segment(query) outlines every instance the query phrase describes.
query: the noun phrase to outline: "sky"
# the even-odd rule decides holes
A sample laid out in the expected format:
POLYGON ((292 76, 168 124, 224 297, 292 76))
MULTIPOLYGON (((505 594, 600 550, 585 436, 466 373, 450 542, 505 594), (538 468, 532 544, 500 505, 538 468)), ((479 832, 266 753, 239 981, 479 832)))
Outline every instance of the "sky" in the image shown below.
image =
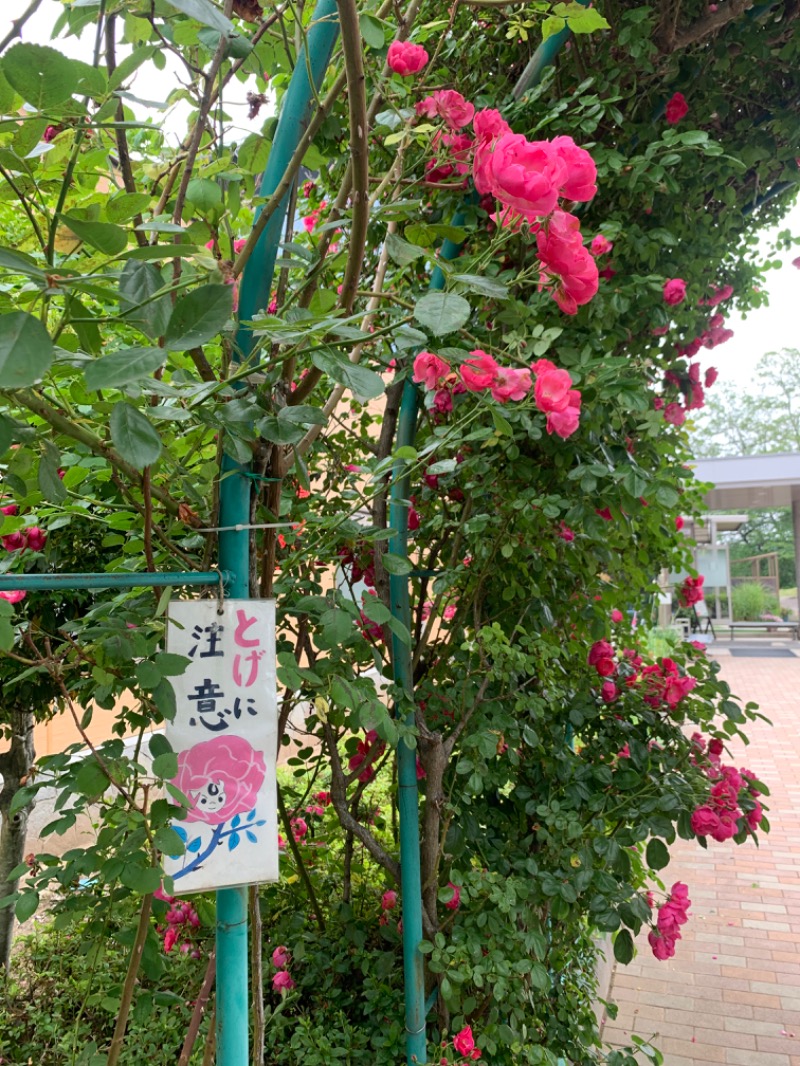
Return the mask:
MULTIPOLYGON (((800 317, 797 312, 800 301, 800 269, 792 266, 792 260, 800 255, 800 246, 796 245, 791 252, 782 254, 782 268, 768 271, 766 288, 769 296, 769 306, 749 312, 746 318, 733 312, 726 316, 726 325, 734 331, 734 338, 714 350, 713 361, 720 373, 720 380, 744 387, 750 382, 753 368, 760 355, 786 347, 800 349, 800 317)), ((168 54, 165 70, 160 72, 148 65, 146 90, 134 83, 132 91, 150 99, 164 99, 174 87, 179 63, 168 54)), ((62 7, 60 0, 43 0, 41 7, 24 27, 23 40, 43 44, 49 44, 50 29, 62 7)), ((240 86, 241 106, 225 105, 234 122, 233 140, 237 131, 243 136, 259 126, 260 121, 250 125, 245 117, 245 94, 248 86, 240 86)), ((759 247, 765 252, 778 230, 790 229, 793 235, 800 238, 800 201, 775 231, 764 231, 759 247)), ((19 17, 28 6, 30 0, 1 0, 5 18, 0 16, 0 36, 4 35, 13 19, 19 17)), ((86 60, 90 37, 87 31, 81 41, 73 37, 59 39, 57 46, 65 54, 86 60)), ((176 138, 184 127, 189 107, 183 103, 165 123, 167 131, 174 129, 176 138)))

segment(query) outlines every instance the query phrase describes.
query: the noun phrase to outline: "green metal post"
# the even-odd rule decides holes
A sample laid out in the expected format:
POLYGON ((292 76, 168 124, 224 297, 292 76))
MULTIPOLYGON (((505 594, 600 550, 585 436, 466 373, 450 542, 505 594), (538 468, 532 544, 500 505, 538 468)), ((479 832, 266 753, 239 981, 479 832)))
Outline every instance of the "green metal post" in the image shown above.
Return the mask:
POLYGON ((226 589, 230 580, 230 575, 224 572, 214 571, 201 572, 197 571, 154 573, 147 572, 127 573, 72 573, 8 574, 0 575, 0 591, 49 591, 81 589, 100 589, 111 588, 126 589, 150 587, 179 587, 191 585, 205 585, 218 586, 221 579, 226 589))
MULTIPOLYGON (((571 35, 571 31, 567 27, 547 38, 537 49, 519 79, 513 91, 514 98, 519 100, 527 90, 539 82, 544 71, 555 59, 571 35)), ((577 0, 583 6, 589 6, 591 0, 577 0)))
MULTIPOLYGON (((249 1066, 247 890, 245 886, 218 891, 216 936, 217 976, 216 1017, 218 1066, 249 1066)), ((301 50, 283 103, 270 155, 259 189, 260 196, 269 196, 276 189, 309 120, 313 98, 324 78, 338 31, 335 0, 319 0, 307 37, 308 56, 301 50), (314 81, 314 91, 308 79, 309 69, 314 81)), ((289 199, 288 193, 261 235, 246 266, 240 285, 239 323, 247 323, 268 304, 277 255, 289 199)), ((224 454, 221 467, 219 526, 226 527, 250 523, 251 484, 247 468, 224 454)), ((249 529, 222 529, 219 538, 219 567, 232 574, 227 594, 233 598, 249 597, 250 555, 249 529)), ((236 335, 234 359, 242 362, 253 350, 252 329, 240 324, 236 335)))
MULTIPOLYGON (((419 819, 419 798, 416 771, 416 751, 402 741, 398 748, 398 810, 399 816, 405 1005, 407 1065, 427 1063, 426 1034, 426 1009, 423 958, 418 946, 423 938, 419 819)), ((395 532, 390 541, 390 552, 405 558, 408 554, 408 499, 410 492, 410 478, 407 461, 398 458, 394 464, 390 498, 390 525, 395 532)), ((402 689, 406 703, 405 724, 412 729, 415 724, 411 649, 393 634, 392 641, 395 682, 402 689)), ((408 378, 404 385, 398 421, 396 448, 414 444, 419 406, 419 389, 408 378)), ((389 574, 391 613, 410 631, 410 596, 407 576, 389 574)), ((446 239, 441 250, 442 259, 454 259, 462 247, 446 239)), ((432 275, 429 287, 433 290, 442 290, 445 276, 437 266, 432 275)), ((460 226, 465 218, 457 213, 451 223, 460 226)))

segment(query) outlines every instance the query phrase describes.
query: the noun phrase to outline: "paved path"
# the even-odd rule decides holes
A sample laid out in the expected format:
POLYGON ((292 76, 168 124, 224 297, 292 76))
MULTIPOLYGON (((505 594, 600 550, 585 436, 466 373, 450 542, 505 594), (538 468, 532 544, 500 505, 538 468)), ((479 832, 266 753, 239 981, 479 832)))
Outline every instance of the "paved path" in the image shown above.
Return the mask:
MULTIPOLYGON (((728 1066, 800 1066, 800 658, 734 658, 720 647, 718 656, 725 678, 739 697, 757 701, 773 727, 760 723, 750 727, 751 747, 737 754, 736 765, 749 767, 771 789, 769 817, 772 829, 760 846, 710 843, 706 852, 694 842, 678 841, 665 877, 668 884, 678 880, 688 884, 692 907, 673 961, 656 962, 642 936, 639 954, 630 966, 617 969, 611 997, 620 1005, 617 1020, 606 1023, 605 1039, 614 1045, 627 1043, 632 1032, 653 1040, 664 1054, 665 1066, 699 1066, 713 1063, 728 1066)), ((793 644, 795 655, 800 657, 800 646, 793 644)))

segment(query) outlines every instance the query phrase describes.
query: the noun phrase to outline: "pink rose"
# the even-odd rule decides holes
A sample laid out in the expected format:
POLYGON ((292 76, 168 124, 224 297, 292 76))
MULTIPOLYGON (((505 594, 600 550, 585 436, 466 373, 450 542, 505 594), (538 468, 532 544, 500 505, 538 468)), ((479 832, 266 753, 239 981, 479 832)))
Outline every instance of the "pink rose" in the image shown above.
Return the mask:
POLYGON ((665 961, 673 957, 675 953, 675 940, 662 937, 656 930, 652 930, 648 935, 648 940, 655 958, 660 961, 665 961))
POLYGON ((471 392, 475 392, 492 388, 500 371, 499 365, 493 357, 481 349, 476 349, 470 353, 471 358, 466 360, 460 369, 461 379, 466 389, 471 392))
POLYGON ((527 394, 531 387, 531 375, 527 369, 499 368, 495 379, 491 387, 491 395, 497 402, 517 401, 522 400, 527 394))
POLYGON ((429 389, 436 389, 440 380, 450 372, 450 365, 431 352, 423 351, 416 356, 413 367, 413 380, 418 383, 423 383, 429 389))
POLYGON ((254 750, 246 740, 235 735, 215 737, 180 752, 178 756, 178 773, 172 783, 190 799, 191 805, 185 817, 185 821, 200 821, 212 825, 218 825, 237 815, 244 814, 254 809, 266 772, 263 754, 254 750))
POLYGON ((610 615, 612 622, 617 623, 622 622, 624 617, 623 613, 619 609, 613 608, 610 615))
POLYGON ((605 521, 613 521, 613 516, 609 507, 607 507, 600 509, 596 509, 596 514, 600 517, 605 521))
POLYGON ((467 1056, 471 1059, 476 1059, 480 1057, 480 1051, 476 1048, 472 1032, 471 1027, 467 1025, 456 1034, 453 1039, 453 1047, 456 1053, 462 1056, 467 1056))
POLYGON ((553 139, 551 146, 565 166, 566 176, 560 187, 560 194, 566 199, 574 201, 589 201, 594 197, 597 191, 596 179, 597 175, 595 164, 589 152, 575 144, 571 137, 562 135, 553 139))
POLYGON ((387 64, 393 72, 405 77, 416 74, 422 70, 428 62, 429 58, 428 54, 424 47, 407 41, 396 41, 392 42, 388 50, 387 57, 387 64))
POLYGON ((18 531, 13 533, 6 535, 1 538, 3 548, 9 552, 19 550, 25 547, 25 538, 22 532, 18 531))
POLYGON ((613 659, 615 652, 613 646, 607 641, 603 640, 599 640, 592 645, 588 653, 587 662, 588 666, 595 666, 601 659, 613 659))
POLYGON ((578 389, 570 389, 568 396, 568 405, 562 410, 547 412, 546 428, 549 435, 555 433, 563 439, 567 438, 578 429, 580 418, 581 395, 578 389))
POLYGON ((567 525, 562 521, 560 524, 560 528, 557 534, 560 538, 566 542, 573 542, 575 538, 575 532, 567 525))
POLYGON ((27 593, 23 590, 15 590, 11 591, 4 591, 0 592, 0 597, 7 602, 13 604, 20 602, 26 597, 27 593))
POLYGON ((454 911, 460 908, 461 894, 460 887, 456 885, 451 881, 448 882, 448 887, 452 889, 453 893, 451 899, 445 903, 445 908, 454 911))
POLYGON ((666 303, 673 306, 682 303, 686 296, 686 284, 684 280, 679 278, 665 280, 663 291, 663 297, 666 303))
POLYGON ((617 699, 619 695, 619 690, 616 684, 612 681, 605 681, 601 687, 601 697, 605 703, 610 703, 617 699))
POLYGON ((671 125, 676 125, 688 113, 689 109, 687 102, 682 93, 676 92, 667 103, 665 111, 666 122, 671 125))
POLYGON ((577 217, 556 208, 546 227, 537 230, 537 249, 542 268, 541 285, 546 285, 552 279, 553 296, 562 311, 568 314, 576 314, 578 306, 589 302, 598 291, 599 277, 596 261, 589 251, 583 245, 577 217))
POLYGON ((530 142, 521 134, 505 133, 498 138, 490 155, 486 161, 485 172, 481 174, 481 179, 487 178, 488 188, 478 190, 491 192, 503 203, 513 208, 529 221, 548 215, 555 209, 558 198, 559 189, 568 174, 560 157, 546 141, 530 142))
POLYGON ((675 516, 675 525, 676 531, 681 531, 684 527, 684 518, 680 515, 675 516))
POLYGON ((798 257, 793 260, 792 261, 792 265, 797 268, 800 269, 800 257, 798 257))
MULTIPOLYGON (((593 239, 590 246, 590 250, 593 255, 598 256, 606 254, 613 249, 613 242, 609 241, 604 235, 598 234, 593 239)), ((664 327, 664 332, 666 332, 667 327, 664 327)))
POLYGON ((698 836, 706 836, 710 835, 719 828, 719 817, 709 806, 705 805, 696 809, 691 816, 691 827, 693 832, 698 836))
POLYGON ((387 890, 383 895, 381 901, 381 906, 384 911, 389 911, 395 909, 397 902, 397 892, 393 890, 387 890))
POLYGON ((14 504, 10 504, 0 508, 0 513, 9 516, 13 516, 17 515, 19 510, 18 505, 14 504))
POLYGON ((467 125, 472 121, 475 111, 474 106, 465 100, 461 94, 454 90, 439 90, 416 104, 415 109, 418 115, 424 115, 431 119, 441 117, 452 130, 457 130, 467 125))
POLYGON ((45 546, 47 539, 46 533, 39 526, 32 526, 25 533, 26 547, 33 551, 42 551, 45 546))
POLYGON ((275 948, 272 954, 272 962, 276 969, 283 970, 288 966, 291 958, 290 951, 284 946, 282 945, 275 948))
POLYGON ((572 380, 570 374, 565 370, 552 367, 537 375, 534 393, 535 400, 538 408, 544 413, 563 410, 568 404, 569 391, 572 387, 572 380))
POLYGON ((683 425, 686 419, 686 412, 680 403, 676 402, 670 402, 664 410, 664 419, 671 424, 679 427, 683 425))
POLYGON ((709 367, 706 371, 704 381, 705 387, 708 388, 712 386, 716 381, 718 377, 718 373, 717 369, 713 367, 709 367))
POLYGON ((291 990, 296 986, 294 981, 286 970, 280 970, 272 977, 272 985, 274 991, 283 993, 291 990))

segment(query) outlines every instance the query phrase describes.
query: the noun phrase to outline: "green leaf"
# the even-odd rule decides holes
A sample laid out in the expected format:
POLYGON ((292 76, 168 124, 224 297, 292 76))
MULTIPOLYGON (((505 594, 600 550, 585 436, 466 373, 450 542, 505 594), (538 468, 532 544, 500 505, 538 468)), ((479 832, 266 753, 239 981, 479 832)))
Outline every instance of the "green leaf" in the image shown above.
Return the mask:
POLYGON ((0 317, 0 389, 14 389, 30 386, 38 382, 48 370, 54 359, 54 348, 50 337, 40 320, 25 312, 17 311, 0 317))
POLYGON ((656 871, 660 870, 666 867, 670 860, 669 852, 665 844, 659 838, 653 838, 647 843, 646 854, 646 859, 649 869, 656 871))
POLYGON ((133 52, 120 61, 109 80, 109 89, 112 91, 116 89, 135 73, 138 68, 152 57, 156 50, 156 46, 152 45, 135 48, 133 52))
POLYGON ((155 663, 162 675, 167 676, 179 676, 183 674, 191 661, 188 657, 174 653, 162 652, 155 655, 155 663))
POLYGON ((163 733, 152 733, 148 745, 150 753, 153 759, 164 753, 171 753, 173 749, 166 737, 163 733))
POLYGON ((136 664, 134 671, 137 680, 142 687, 148 690, 155 688, 162 681, 162 676, 159 670, 152 661, 145 659, 136 664))
POLYGON ((380 375, 369 369, 349 362, 346 357, 342 358, 323 352, 315 352, 312 357, 314 364, 334 381, 348 388, 358 397, 365 400, 372 399, 383 394, 385 390, 385 385, 380 375))
POLYGON ((45 279, 45 272, 38 266, 33 258, 26 254, 4 247, 0 247, 0 266, 13 273, 18 273, 43 280, 45 279))
POLYGON ((151 867, 144 867, 130 863, 125 866, 119 878, 125 886, 142 895, 150 894, 159 888, 162 878, 162 873, 160 869, 151 867))
POLYGON ((194 178, 188 183, 186 197, 200 212, 209 213, 222 208, 222 190, 215 180, 207 178, 194 178))
POLYGON ((412 244, 391 232, 386 235, 385 241, 389 255, 395 262, 402 266, 406 265, 424 255, 427 254, 425 248, 412 244))
POLYGON ((628 930, 624 929, 618 932, 614 939, 614 955, 616 960, 620 963, 626 965, 630 963, 634 956, 634 945, 631 933, 628 930))
POLYGON ((408 242, 417 246, 430 247, 436 241, 436 233, 434 229, 425 223, 415 223, 405 227, 404 235, 408 242))
POLYGON ((0 604, 0 650, 7 651, 13 647, 15 635, 12 622, 14 610, 12 605, 3 600, 0 604))
POLYGON ((261 436, 272 443, 281 444, 294 444, 299 442, 306 433, 301 425, 285 420, 281 420, 275 416, 269 415, 257 421, 256 427, 261 436))
POLYGON ((75 780, 75 787, 77 791, 86 796, 92 798, 102 795, 110 785, 108 777, 95 758, 91 757, 85 761, 76 775, 75 780))
POLYGON ((385 32, 382 23, 375 17, 366 13, 362 13, 359 19, 361 34, 364 40, 371 49, 376 50, 382 49, 385 43, 385 32))
POLYGON ((453 293, 432 292, 425 295, 417 301, 414 311, 414 318, 434 336, 443 336, 463 327, 467 322, 471 314, 470 304, 463 297, 453 293))
POLYGON ((152 768, 154 775, 161 778, 170 780, 177 776, 178 768, 178 762, 177 755, 172 752, 166 752, 159 755, 153 760, 152 768))
POLYGON ((145 415, 126 402, 115 404, 111 414, 110 421, 111 437, 115 447, 123 458, 139 470, 156 462, 160 455, 162 449, 160 437, 145 415))
POLYGON ((59 450, 51 441, 45 440, 43 444, 43 453, 40 459, 37 477, 39 487, 45 500, 58 504, 67 499, 68 493, 58 472, 61 458, 59 450))
POLYGON ((107 255, 114 256, 124 251, 127 247, 128 239, 126 231, 120 227, 110 223, 89 221, 74 218, 67 215, 61 215, 63 222, 76 237, 107 255))
POLYGON ((39 893, 33 890, 23 893, 19 898, 15 907, 15 913, 17 920, 21 923, 26 921, 34 914, 38 907, 39 903, 39 893))
POLYGON ((18 43, 3 56, 2 63, 3 74, 11 86, 36 110, 45 110, 56 106, 68 100, 78 87, 78 72, 74 64, 56 49, 28 43, 18 43))
POLYGON ((172 7, 191 18, 226 35, 234 35, 236 31, 234 26, 210 0, 166 0, 172 7))
POLYGON ((168 349, 176 351, 184 351, 204 344, 218 335, 227 323, 232 313, 233 287, 222 284, 209 284, 194 290, 176 302, 165 333, 165 342, 168 349))
POLYGON ((491 298, 504 299, 508 296, 508 287, 495 279, 480 275, 462 274, 456 274, 452 276, 452 280, 464 286, 469 290, 491 298))
POLYGON ((20 787, 14 795, 9 806, 9 814, 13 814, 29 805, 34 799, 38 790, 35 786, 20 787))
POLYGON ((156 297, 156 293, 164 289, 165 284, 159 270, 152 264, 135 260, 128 260, 120 276, 119 288, 122 308, 127 321, 134 325, 153 339, 164 334, 172 312, 172 302, 167 294, 156 297))
POLYGON ((388 552, 382 555, 382 562, 384 567, 389 574, 402 575, 410 573, 413 568, 412 563, 406 558, 388 552))
POLYGON ((147 209, 151 201, 151 197, 146 193, 119 193, 105 204, 105 213, 108 221, 114 223, 125 222, 147 209))
POLYGON ((170 856, 179 856, 183 854, 185 850, 185 846, 184 842, 177 832, 172 828, 167 825, 158 829, 154 835, 154 845, 163 853, 170 856))
POLYGON ((152 692, 152 696, 159 711, 166 720, 170 721, 175 717, 176 711, 176 699, 174 690, 169 681, 165 678, 152 692))
POLYGON ((288 406, 281 408, 278 414, 278 420, 283 421, 297 423, 304 425, 325 425, 328 420, 321 409, 307 405, 298 405, 296 406, 288 406))
POLYGON ((132 348, 118 351, 87 364, 84 373, 87 389, 96 390, 110 388, 117 388, 135 381, 148 377, 164 363, 166 355, 164 349, 152 348, 132 348))

